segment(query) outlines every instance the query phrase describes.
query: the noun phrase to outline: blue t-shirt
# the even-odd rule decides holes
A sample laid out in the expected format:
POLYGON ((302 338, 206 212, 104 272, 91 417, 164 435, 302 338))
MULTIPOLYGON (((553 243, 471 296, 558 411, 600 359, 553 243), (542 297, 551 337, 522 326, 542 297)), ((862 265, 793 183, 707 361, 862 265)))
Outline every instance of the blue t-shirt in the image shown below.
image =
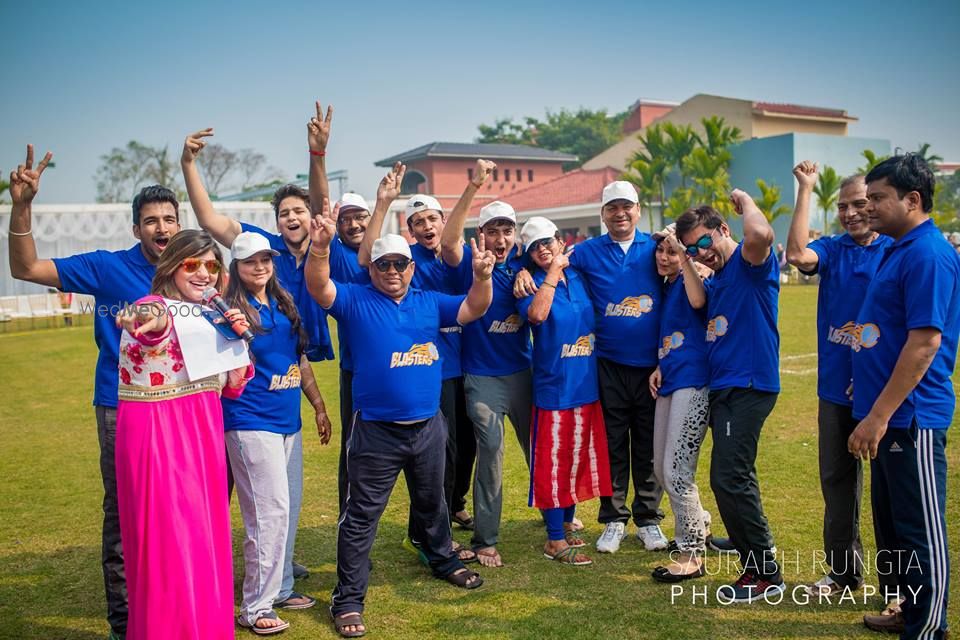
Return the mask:
POLYGON ((411 288, 399 304, 370 285, 337 284, 336 298, 327 312, 341 323, 353 327, 348 334, 349 347, 355 358, 352 392, 355 406, 366 421, 411 421, 428 419, 438 412, 442 381, 439 350, 437 346, 441 327, 454 325, 464 296, 455 296, 411 288))
POLYGON ((690 304, 683 283, 684 273, 674 281, 665 285, 662 307, 660 334, 661 338, 658 353, 662 382, 659 395, 666 396, 681 388, 702 388, 709 383, 709 375, 704 310, 696 310, 690 304))
POLYGON ((864 246, 858 244, 847 234, 819 238, 807 246, 819 256, 817 267, 806 273, 820 275, 817 316, 818 336, 818 394, 821 399, 841 405, 852 406, 850 394, 852 379, 851 347, 856 339, 856 319, 868 287, 877 270, 885 248, 893 242, 889 236, 880 235, 871 244, 864 246))
MULTIPOLYGON (((532 325, 533 339, 533 394, 535 407, 547 410, 560 410, 578 407, 597 401, 599 396, 595 350, 594 315, 592 302, 583 280, 574 268, 568 268, 563 271, 568 283, 558 282, 548 317, 541 325, 532 325)), ((521 317, 527 320, 529 309, 535 296, 531 295, 517 301, 517 308, 521 317)), ((532 278, 538 286, 542 285, 547 272, 537 268, 532 278)))
POLYGON ((723 268, 705 282, 708 310, 706 336, 710 369, 709 385, 712 391, 730 388, 751 388, 762 391, 779 392, 779 335, 777 325, 779 289, 779 267, 777 257, 772 250, 764 263, 756 266, 750 264, 741 256, 742 242, 735 250, 723 268))
POLYGON ((281 434, 293 434, 301 429, 300 408, 301 380, 300 361, 298 354, 298 337, 286 315, 278 307, 276 299, 271 298, 269 304, 262 304, 253 296, 248 294, 247 300, 259 313, 262 333, 256 333, 253 341, 249 345, 255 366, 255 376, 247 384, 241 396, 234 399, 221 397, 225 430, 258 430, 281 434))
POLYGON ((951 423, 955 407, 955 395, 951 380, 956 358, 960 328, 960 257, 929 219, 886 248, 878 270, 870 285, 857 319, 858 342, 853 346, 854 416, 860 420, 867 416, 891 375, 911 329, 934 328, 941 332, 941 345, 926 373, 889 420, 889 428, 909 428, 914 421, 921 429, 947 429, 951 423))
POLYGON ((622 364, 637 367, 656 367, 660 317, 662 279, 657 273, 655 262, 656 243, 650 236, 637 230, 626 255, 620 245, 607 234, 579 243, 570 255, 570 264, 579 271, 587 283, 594 307, 596 320, 597 356, 622 364))
MULTIPOLYGON (((419 289, 463 296, 466 292, 456 276, 456 270, 451 268, 433 251, 422 247, 418 242, 409 247, 416 267, 410 285, 419 289)), ((461 335, 462 329, 458 323, 448 327, 442 327, 438 346, 441 358, 442 376, 443 380, 460 377, 462 373, 460 361, 461 355, 461 335)))
POLYGON ((274 260, 277 278, 281 286, 289 292, 293 298, 300 314, 302 324, 308 338, 306 353, 309 360, 314 361, 330 360, 334 358, 326 314, 313 299, 308 291, 304 274, 305 257, 298 266, 296 256, 292 254, 280 235, 268 232, 249 223, 241 223, 241 230, 258 234, 268 239, 270 247, 280 253, 274 260))
POLYGON ((93 405, 116 408, 118 403, 119 366, 118 355, 121 332, 115 325, 115 316, 126 306, 149 294, 156 267, 147 261, 139 243, 127 250, 111 252, 102 250, 53 259, 63 291, 95 296, 94 338, 99 350, 95 376, 93 405))
MULTIPOLYGON (((370 284, 369 270, 358 263, 358 250, 346 245, 340 240, 339 236, 335 236, 330 244, 329 251, 330 277, 336 284, 370 284)), ((349 326, 343 323, 338 323, 338 328, 340 352, 340 368, 346 371, 353 371, 354 367, 352 356, 348 345, 349 341, 346 335, 349 331, 349 326)))
MULTIPOLYGON (((493 299, 488 311, 479 319, 464 326, 463 331, 461 359, 463 373, 482 376, 507 376, 530 368, 532 351, 529 326, 525 317, 517 312, 516 300, 513 294, 513 285, 516 274, 523 264, 517 257, 515 247, 504 263, 497 263, 492 275, 493 299)), ((472 264, 472 250, 465 245, 461 263, 456 269, 461 286, 468 291, 473 281, 472 264)))

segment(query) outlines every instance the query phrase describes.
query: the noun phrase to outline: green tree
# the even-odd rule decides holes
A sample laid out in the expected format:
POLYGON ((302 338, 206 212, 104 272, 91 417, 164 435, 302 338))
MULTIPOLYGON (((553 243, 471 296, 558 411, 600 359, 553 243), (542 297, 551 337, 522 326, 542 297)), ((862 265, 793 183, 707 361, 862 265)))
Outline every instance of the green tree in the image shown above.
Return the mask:
POLYGON ((764 214, 770 224, 779 217, 791 212, 790 207, 781 203, 781 187, 774 185, 768 185, 763 179, 757 179, 756 184, 760 192, 760 197, 755 200, 756 204, 764 214))
MULTIPOLYGON (((676 205, 687 204, 688 198, 690 202, 686 208, 694 203, 708 205, 724 214, 732 214, 733 208, 728 196, 731 190, 728 169, 732 155, 726 148, 718 148, 712 153, 705 147, 697 147, 681 162, 682 172, 690 181, 689 196, 682 192, 674 204, 676 205)), ((673 218, 684 211, 671 210, 673 218)), ((680 187, 681 193, 685 187, 680 187)))
POLYGON ((690 125, 679 126, 671 122, 666 122, 662 125, 666 140, 664 150, 665 158, 670 167, 679 169, 681 189, 686 187, 688 176, 682 171, 682 163, 697 147, 703 144, 690 125))
POLYGON ((610 115, 603 109, 594 111, 582 108, 574 111, 564 109, 554 112, 547 110, 545 120, 527 116, 520 125, 511 119, 497 119, 493 125, 478 125, 479 135, 475 141, 482 143, 496 143, 525 144, 576 155, 578 160, 565 164, 564 169, 575 168, 619 141, 622 137, 622 126, 627 114, 623 113, 610 115))
POLYGON ((935 224, 943 231, 960 231, 960 181, 960 170, 956 170, 953 174, 942 177, 938 179, 935 186, 933 210, 931 214, 935 224))
POLYGON ((916 153, 926 161, 932 171, 935 172, 938 170, 939 164, 943 162, 943 158, 938 155, 930 153, 931 144, 927 143, 920 144, 916 153))
POLYGON ((819 175, 817 183, 814 187, 813 192, 816 197, 817 203, 817 207, 822 211, 823 217, 823 223, 822 230, 825 235, 828 231, 828 215, 830 211, 834 210, 837 204, 840 187, 842 181, 836 171, 830 166, 824 166, 819 175))
POLYGON ((95 174, 98 202, 125 202, 130 200, 137 189, 148 183, 160 184, 178 191, 177 179, 179 168, 175 158, 170 153, 168 147, 152 147, 136 141, 131 141, 124 147, 115 147, 108 153, 101 156, 101 163, 95 174))
POLYGON ((662 178, 665 165, 660 159, 649 162, 645 159, 639 158, 630 163, 630 171, 624 173, 620 178, 631 182, 637 188, 641 207, 647 211, 647 216, 650 232, 654 232, 653 203, 658 202, 663 210, 664 202, 663 197, 663 182, 662 178))
POLYGON ((4 193, 8 190, 9 186, 9 182, 2 178, 0 178, 0 198, 3 198, 4 193))
POLYGON ((856 174, 864 175, 865 176, 876 166, 891 156, 887 155, 879 156, 869 149, 864 149, 861 153, 862 157, 866 160, 866 164, 857 169, 856 174))

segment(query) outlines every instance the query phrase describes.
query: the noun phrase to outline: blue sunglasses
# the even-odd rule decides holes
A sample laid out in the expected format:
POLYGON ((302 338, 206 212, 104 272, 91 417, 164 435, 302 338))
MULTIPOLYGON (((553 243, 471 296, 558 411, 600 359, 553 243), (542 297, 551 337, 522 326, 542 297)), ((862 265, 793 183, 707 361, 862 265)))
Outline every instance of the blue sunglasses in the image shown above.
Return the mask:
POLYGON ((696 257, 701 249, 708 249, 712 247, 714 243, 712 233, 703 234, 694 244, 685 246, 685 250, 688 255, 692 257, 696 257))

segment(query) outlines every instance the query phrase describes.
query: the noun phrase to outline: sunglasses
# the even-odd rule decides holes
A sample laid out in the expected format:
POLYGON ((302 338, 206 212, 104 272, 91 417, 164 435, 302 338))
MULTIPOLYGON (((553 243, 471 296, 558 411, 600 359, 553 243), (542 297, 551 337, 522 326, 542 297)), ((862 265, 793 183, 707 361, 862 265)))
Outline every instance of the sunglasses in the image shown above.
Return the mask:
POLYGON ((701 249, 710 249, 714 243, 712 232, 702 235, 693 245, 686 245, 685 248, 686 253, 690 256, 695 257, 701 249))
POLYGON ((405 258, 394 260, 380 259, 374 262, 374 265, 379 272, 386 273, 390 270, 391 266, 399 273, 405 272, 408 268, 412 261, 412 260, 405 258))
POLYGON ((530 244, 527 249, 529 252, 533 252, 537 251, 542 247, 550 247, 554 239, 555 238, 550 237, 548 238, 543 238, 535 241, 530 244))
POLYGON ((187 274, 192 274, 198 271, 201 265, 204 266, 208 274, 213 275, 218 275, 222 267, 221 263, 215 260, 207 260, 205 261, 198 258, 187 258, 182 261, 181 264, 187 274))

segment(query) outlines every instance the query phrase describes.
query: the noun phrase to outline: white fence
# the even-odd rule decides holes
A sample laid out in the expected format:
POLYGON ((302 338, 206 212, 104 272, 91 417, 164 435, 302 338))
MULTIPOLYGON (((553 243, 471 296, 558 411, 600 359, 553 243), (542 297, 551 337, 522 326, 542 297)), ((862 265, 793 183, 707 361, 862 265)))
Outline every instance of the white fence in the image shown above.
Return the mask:
MULTIPOLYGON (((127 249, 137 242, 132 233, 132 210, 129 204, 41 205, 33 205, 32 222, 32 234, 36 243, 38 258, 64 257, 100 249, 109 250, 127 249)), ((48 293, 44 287, 12 279, 10 271, 8 234, 10 219, 10 205, 0 205, 0 296, 11 296, 48 293)), ((213 204, 216 210, 239 220, 253 224, 270 231, 275 231, 274 213, 269 202, 219 202, 213 204)), ((188 203, 180 205, 181 228, 188 229, 200 227, 190 206, 188 203)))

